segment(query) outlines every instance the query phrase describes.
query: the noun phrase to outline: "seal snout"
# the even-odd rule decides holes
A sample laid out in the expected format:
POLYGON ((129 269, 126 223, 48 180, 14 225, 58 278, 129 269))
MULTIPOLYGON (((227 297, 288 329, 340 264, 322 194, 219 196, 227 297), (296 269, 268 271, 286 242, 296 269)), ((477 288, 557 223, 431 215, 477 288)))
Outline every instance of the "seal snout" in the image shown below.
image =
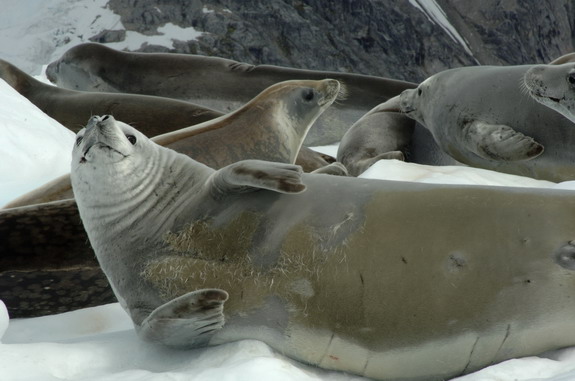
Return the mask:
POLYGON ((135 136, 125 135, 121 128, 112 115, 104 115, 102 116, 95 116, 91 117, 86 126, 85 132, 83 136, 78 135, 77 146, 83 145, 80 148, 83 154, 80 163, 84 163, 89 160, 94 156, 100 155, 99 151, 113 152, 125 158, 130 151, 128 147, 134 144, 136 140, 135 136), (97 146, 99 152, 93 153, 93 148, 97 146))
POLYGON ((322 81, 323 86, 321 86, 320 91, 322 96, 319 102, 320 106, 328 105, 332 103, 333 101, 341 99, 343 86, 341 85, 339 81, 332 79, 326 79, 322 81))
POLYGON ((400 94, 399 99, 399 108, 400 112, 407 114, 408 114, 415 111, 416 109, 414 105, 413 99, 415 96, 417 89, 407 89, 409 90, 405 90, 400 94))
POLYGON ((49 64, 46 69, 46 75, 49 80, 53 83, 57 83, 57 75, 59 72, 59 60, 49 64))

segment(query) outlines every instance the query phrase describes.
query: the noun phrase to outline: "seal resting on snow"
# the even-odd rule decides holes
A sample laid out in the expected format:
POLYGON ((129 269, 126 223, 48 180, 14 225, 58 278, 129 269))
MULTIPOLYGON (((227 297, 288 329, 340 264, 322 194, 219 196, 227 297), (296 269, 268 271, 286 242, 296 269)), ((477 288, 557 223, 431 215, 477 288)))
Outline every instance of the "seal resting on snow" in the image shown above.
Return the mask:
POLYGON ((556 182, 575 179, 575 125, 568 119, 530 97, 523 84, 524 75, 536 65, 505 66, 490 66, 465 67, 443 71, 428 78, 415 89, 405 90, 400 97, 400 110, 426 127, 442 150, 458 161, 471 166, 556 182))
POLYGON ((303 362, 380 379, 435 380, 453 377, 513 357, 531 355, 575 343, 575 297, 575 247, 572 242, 575 229, 575 198, 573 192, 473 186, 442 186, 305 174, 295 165, 250 160, 237 162, 217 171, 154 143, 134 129, 108 116, 94 117, 78 137, 73 153, 72 181, 83 224, 100 263, 122 305, 130 315, 141 338, 176 347, 198 347, 249 338, 262 340, 282 353, 303 362))

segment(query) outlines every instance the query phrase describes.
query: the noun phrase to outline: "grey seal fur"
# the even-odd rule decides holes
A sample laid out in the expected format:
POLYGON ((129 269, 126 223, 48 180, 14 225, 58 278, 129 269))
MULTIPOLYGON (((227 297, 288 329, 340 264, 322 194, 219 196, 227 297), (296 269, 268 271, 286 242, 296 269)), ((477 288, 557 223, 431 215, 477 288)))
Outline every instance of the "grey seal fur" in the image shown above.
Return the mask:
POLYGON ((454 377, 512 357, 532 355, 575 343, 574 255, 575 199, 573 192, 531 189, 431 185, 301 174, 296 166, 258 161, 239 162, 216 171, 164 147, 157 146, 133 129, 108 117, 97 117, 77 136, 81 138, 73 152, 72 179, 81 217, 102 268, 142 338, 176 347, 196 347, 250 338, 261 340, 287 356, 310 364, 384 380, 438 380, 454 377))
POLYGON ((350 175, 358 176, 379 160, 405 160, 412 138, 415 126, 415 121, 402 114, 399 109, 399 95, 382 104, 377 106, 352 125, 342 138, 337 151, 337 160, 347 168, 350 175))
POLYGON ((339 141, 346 130, 368 110, 407 89, 415 87, 414 83, 366 75, 297 69, 268 65, 252 65, 218 57, 209 57, 187 54, 135 53, 118 51, 100 44, 89 43, 72 47, 58 60, 49 65, 46 72, 49 79, 61 87, 77 90, 119 92, 162 96, 186 100, 227 113, 240 107, 266 88, 278 82, 297 79, 314 80, 333 78, 344 84, 348 94, 347 98, 337 103, 320 117, 305 141, 306 145, 323 145, 339 141))
POLYGON ((575 143, 575 129, 571 121, 532 99, 524 89, 523 76, 533 65, 502 67, 488 66, 456 68, 435 74, 420 84, 416 89, 404 91, 400 97, 401 111, 427 128, 440 148, 456 160, 467 165, 546 180, 558 182, 575 178, 575 152, 572 148, 575 143))
POLYGON ((0 78, 4 80, 17 91, 45 113, 75 133, 82 129, 89 118, 94 115, 110 114, 121 120, 125 120, 149 137, 197 124, 219 117, 223 113, 185 101, 153 96, 131 94, 76 91, 62 88, 43 83, 37 80, 6 61, 0 59, 0 78))

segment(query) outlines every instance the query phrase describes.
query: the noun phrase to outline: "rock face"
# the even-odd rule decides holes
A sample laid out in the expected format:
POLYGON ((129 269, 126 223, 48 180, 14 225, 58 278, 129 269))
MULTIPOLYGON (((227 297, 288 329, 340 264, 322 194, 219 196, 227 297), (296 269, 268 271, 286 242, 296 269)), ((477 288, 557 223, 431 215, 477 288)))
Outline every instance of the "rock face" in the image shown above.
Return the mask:
POLYGON ((547 62, 563 54, 573 51, 575 4, 574 0, 559 0, 543 2, 508 0, 486 0, 479 2, 467 0, 415 0, 394 2, 381 0, 343 0, 335 2, 318 0, 248 0, 242 1, 220 0, 110 0, 108 7, 119 15, 126 29, 150 35, 157 34, 157 28, 169 22, 181 27, 193 27, 205 34, 196 40, 176 40, 172 49, 150 45, 143 46, 139 51, 165 51, 219 56, 253 64, 270 64, 310 69, 343 71, 382 76, 417 82, 439 71, 454 67, 479 64, 503 65, 547 62))

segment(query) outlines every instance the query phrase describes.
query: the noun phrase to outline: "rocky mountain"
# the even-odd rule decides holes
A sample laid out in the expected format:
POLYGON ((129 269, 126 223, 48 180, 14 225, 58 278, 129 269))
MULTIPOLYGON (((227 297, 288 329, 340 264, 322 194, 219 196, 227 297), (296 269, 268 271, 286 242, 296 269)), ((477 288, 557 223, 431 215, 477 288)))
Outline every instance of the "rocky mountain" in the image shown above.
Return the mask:
MULTIPOLYGON (((503 65, 546 62, 574 50, 575 26, 575 0, 484 0, 480 2, 471 0, 342 0, 336 1, 308 0, 109 0, 108 8, 118 15, 125 29, 148 35, 158 34, 158 28, 168 23, 184 28, 192 27, 203 33, 201 37, 174 41, 172 48, 145 43, 138 51, 155 51, 178 52, 220 56, 254 64, 271 64, 301 68, 344 71, 389 77, 418 82, 436 72, 449 68, 467 65, 503 65)), ((121 41, 125 34, 111 29, 92 39, 103 42, 121 41)))

